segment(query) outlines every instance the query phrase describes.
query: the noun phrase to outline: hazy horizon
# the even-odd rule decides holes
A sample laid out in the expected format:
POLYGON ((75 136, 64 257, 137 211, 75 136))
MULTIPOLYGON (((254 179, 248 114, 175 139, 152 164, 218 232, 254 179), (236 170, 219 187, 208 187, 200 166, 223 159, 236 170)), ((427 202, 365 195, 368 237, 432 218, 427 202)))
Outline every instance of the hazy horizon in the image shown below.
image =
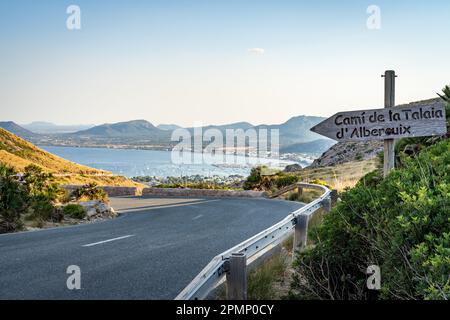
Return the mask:
POLYGON ((389 68, 397 71, 397 104, 432 98, 449 82, 450 61, 447 57, 450 45, 445 39, 445 31, 450 29, 450 2, 442 0, 428 1, 348 1, 344 3, 328 0, 312 3, 305 1, 172 1, 110 1, 101 3, 83 0, 69 1, 23 1, 1 1, 0 6, 0 67, 4 75, 0 79, 0 119, 21 124, 42 121, 63 125, 112 123, 144 119, 155 125, 168 124, 190 127, 199 122, 217 125, 245 121, 255 125, 281 123, 300 115, 328 117, 339 111, 383 107, 384 86, 381 74, 389 68), (81 30, 69 30, 66 25, 68 5, 77 4, 81 10, 81 30), (366 23, 371 14, 366 11, 371 4, 380 7, 381 29, 369 29, 366 23))

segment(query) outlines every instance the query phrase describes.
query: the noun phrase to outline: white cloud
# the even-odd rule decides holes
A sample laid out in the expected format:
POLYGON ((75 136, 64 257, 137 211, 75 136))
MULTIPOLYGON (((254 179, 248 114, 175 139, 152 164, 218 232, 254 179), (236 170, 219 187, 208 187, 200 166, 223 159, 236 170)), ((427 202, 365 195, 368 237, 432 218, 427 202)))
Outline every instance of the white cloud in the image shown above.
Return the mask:
POLYGON ((255 55, 264 55, 265 51, 265 49, 261 48, 251 48, 247 50, 250 54, 255 55))

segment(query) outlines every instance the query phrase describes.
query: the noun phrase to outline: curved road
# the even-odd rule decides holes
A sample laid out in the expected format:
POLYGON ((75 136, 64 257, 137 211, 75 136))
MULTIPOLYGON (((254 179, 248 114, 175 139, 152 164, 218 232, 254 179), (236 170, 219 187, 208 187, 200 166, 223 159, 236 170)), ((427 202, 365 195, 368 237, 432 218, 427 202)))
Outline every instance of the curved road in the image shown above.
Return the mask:
POLYGON ((113 207, 118 211, 124 213, 119 218, 102 222, 30 232, 0 235, 0 299, 173 299, 214 256, 265 229, 300 207, 300 203, 275 200, 255 199, 213 199, 173 198, 169 199, 145 197, 123 197, 111 199, 113 207), (66 270, 69 265, 78 265, 81 270, 81 290, 68 290, 66 285, 67 277, 66 270))

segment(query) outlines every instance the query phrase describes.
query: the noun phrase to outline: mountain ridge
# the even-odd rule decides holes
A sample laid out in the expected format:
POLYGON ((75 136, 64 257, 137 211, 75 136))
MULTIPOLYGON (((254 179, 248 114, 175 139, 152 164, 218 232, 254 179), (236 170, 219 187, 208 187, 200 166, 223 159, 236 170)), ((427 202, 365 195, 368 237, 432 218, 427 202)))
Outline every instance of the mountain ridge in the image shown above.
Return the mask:
POLYGON ((0 124, 0 128, 1 128, 10 132, 20 137, 25 139, 29 139, 37 136, 38 134, 24 128, 16 123, 12 121, 1 121, 0 124))
MULTIPOLYGON (((107 123, 95 126, 91 128, 71 133, 38 135, 27 135, 26 138, 38 145, 83 146, 109 147, 118 146, 123 147, 152 149, 165 150, 169 150, 177 143, 171 140, 172 130, 169 128, 182 128, 176 125, 163 126, 159 128, 146 120, 140 119, 113 123, 107 123)), ((226 130, 230 129, 234 130, 239 129, 246 131, 250 129, 254 129, 259 133, 259 129, 266 129, 270 135, 270 130, 275 129, 279 130, 280 138, 280 148, 286 147, 293 144, 312 142, 323 138, 319 135, 310 131, 310 128, 324 119, 323 117, 309 116, 301 116, 293 117, 280 124, 271 124, 255 125, 244 121, 221 125, 209 125, 201 127, 203 133, 209 129, 218 129, 226 138, 226 130)), ((200 128, 183 128, 194 134, 195 130, 200 128)))
POLYGON ((88 124, 82 125, 84 124, 72 125, 61 125, 55 124, 51 122, 41 121, 34 121, 27 124, 18 124, 22 127, 34 133, 41 134, 59 134, 70 133, 88 129, 96 126, 92 124, 88 124))

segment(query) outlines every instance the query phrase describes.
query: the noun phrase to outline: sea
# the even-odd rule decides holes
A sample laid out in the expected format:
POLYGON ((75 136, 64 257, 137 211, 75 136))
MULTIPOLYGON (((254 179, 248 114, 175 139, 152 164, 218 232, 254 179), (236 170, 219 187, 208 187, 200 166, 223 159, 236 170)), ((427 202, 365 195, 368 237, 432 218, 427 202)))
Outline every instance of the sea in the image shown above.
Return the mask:
MULTIPOLYGON (((283 169, 286 165, 297 163, 293 161, 283 160, 274 161, 273 159, 251 157, 246 157, 242 155, 227 155, 227 159, 226 163, 219 161, 212 161, 205 157, 205 161, 192 161, 192 163, 186 163, 179 164, 173 161, 172 152, 168 151, 143 150, 129 149, 101 148, 67 147, 53 146, 38 146, 51 153, 73 162, 99 169, 107 170, 116 175, 122 175, 128 177, 146 176, 163 177, 182 177, 199 175, 205 177, 220 176, 227 177, 233 175, 247 176, 250 172, 251 168, 257 165, 266 165, 270 167, 283 169)), ((304 163, 311 160, 305 158, 301 160, 304 163)))

